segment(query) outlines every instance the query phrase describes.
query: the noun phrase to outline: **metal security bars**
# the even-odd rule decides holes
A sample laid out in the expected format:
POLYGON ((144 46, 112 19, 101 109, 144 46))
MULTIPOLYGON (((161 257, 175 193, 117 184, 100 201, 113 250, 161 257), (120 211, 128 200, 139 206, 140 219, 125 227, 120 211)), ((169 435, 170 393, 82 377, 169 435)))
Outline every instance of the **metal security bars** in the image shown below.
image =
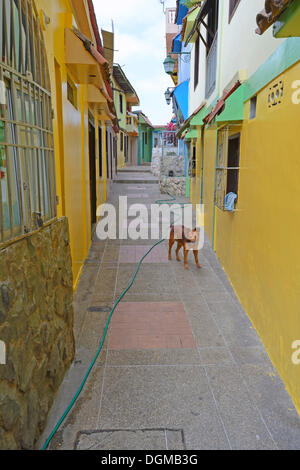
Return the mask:
POLYGON ((224 209, 224 203, 226 192, 227 168, 228 144, 229 129, 226 125, 226 127, 218 131, 217 161, 216 164, 216 192, 215 199, 217 208, 224 209))
POLYGON ((226 126, 218 130, 218 139, 216 163, 215 204, 219 209, 224 210, 225 208, 225 196, 230 192, 238 193, 238 184, 240 165, 239 167, 240 149, 240 125, 234 125, 226 126))
POLYGON ((56 217, 56 197, 51 97, 49 73, 40 22, 32 0, 0 0, 0 47, 2 58, 0 65, 0 243, 37 229, 45 222, 56 217))

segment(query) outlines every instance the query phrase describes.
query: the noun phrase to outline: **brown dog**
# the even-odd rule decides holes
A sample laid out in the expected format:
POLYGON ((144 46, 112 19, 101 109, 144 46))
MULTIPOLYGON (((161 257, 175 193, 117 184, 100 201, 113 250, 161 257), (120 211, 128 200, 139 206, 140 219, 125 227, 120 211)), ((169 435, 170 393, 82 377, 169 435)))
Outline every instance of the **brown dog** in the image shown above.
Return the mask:
POLYGON ((180 262, 179 252, 183 246, 184 252, 184 263, 185 269, 189 270, 188 263, 188 253, 192 250, 194 254, 196 264, 198 268, 201 268, 198 258, 198 251, 199 233, 197 229, 191 230, 183 226, 176 226, 172 225, 171 228, 169 242, 169 260, 173 259, 172 258, 171 251, 173 246, 175 242, 177 242, 176 259, 180 262))

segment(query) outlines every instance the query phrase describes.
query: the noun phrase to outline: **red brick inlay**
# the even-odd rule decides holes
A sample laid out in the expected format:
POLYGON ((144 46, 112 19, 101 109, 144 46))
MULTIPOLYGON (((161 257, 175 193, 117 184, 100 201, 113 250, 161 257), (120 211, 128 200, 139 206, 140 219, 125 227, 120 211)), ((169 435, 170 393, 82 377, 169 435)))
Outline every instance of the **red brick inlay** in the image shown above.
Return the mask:
POLYGON ((196 347, 191 329, 182 302, 146 302, 132 303, 122 302, 117 308, 113 316, 111 323, 111 334, 109 344, 109 350, 133 350, 156 349, 195 349, 196 347))
MULTIPOLYGON (((120 246, 120 252, 119 263, 133 263, 137 264, 145 254, 151 247, 151 245, 147 246, 143 246, 139 245, 133 246, 120 246)), ((167 247, 159 245, 152 250, 144 260, 144 263, 168 263, 168 256, 167 247)))

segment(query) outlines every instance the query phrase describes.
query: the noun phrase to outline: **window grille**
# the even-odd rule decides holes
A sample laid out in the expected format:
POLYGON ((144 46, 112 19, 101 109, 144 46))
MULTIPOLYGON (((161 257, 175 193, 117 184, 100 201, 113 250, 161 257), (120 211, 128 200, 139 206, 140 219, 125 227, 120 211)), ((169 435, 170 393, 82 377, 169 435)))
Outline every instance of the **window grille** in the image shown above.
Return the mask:
POLYGON ((40 22, 32 0, 0 0, 0 48, 2 52, 2 59, 0 63, 0 243, 34 230, 43 225, 43 223, 56 217, 56 197, 51 96, 50 91, 50 82, 45 49, 40 22))
POLYGON ((215 200, 216 206, 222 210, 224 210, 225 196, 230 192, 238 193, 239 166, 240 142, 240 138, 239 127, 235 128, 232 126, 227 126, 218 131, 218 140, 216 166, 216 183, 215 200))
POLYGON ((120 113, 123 114, 123 98, 122 94, 119 94, 120 106, 120 113))

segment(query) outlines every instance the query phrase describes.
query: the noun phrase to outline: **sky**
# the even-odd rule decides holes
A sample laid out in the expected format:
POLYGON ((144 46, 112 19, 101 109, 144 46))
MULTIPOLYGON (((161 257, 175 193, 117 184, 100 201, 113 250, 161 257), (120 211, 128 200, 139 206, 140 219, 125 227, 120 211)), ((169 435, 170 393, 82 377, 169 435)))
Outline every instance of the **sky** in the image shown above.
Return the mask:
MULTIPOLYGON (((163 62, 166 57, 165 22, 163 7, 159 0, 94 0, 94 4, 99 30, 104 29, 112 32, 112 19, 114 23, 115 41, 115 53, 114 62, 120 64, 140 99, 140 106, 132 109, 141 109, 148 117, 153 125, 160 125, 169 123, 172 117, 172 108, 166 104, 164 93, 168 87, 174 86, 172 80, 164 71, 163 62)), ((176 0, 165 0, 166 7, 172 7, 176 5, 176 0)))

